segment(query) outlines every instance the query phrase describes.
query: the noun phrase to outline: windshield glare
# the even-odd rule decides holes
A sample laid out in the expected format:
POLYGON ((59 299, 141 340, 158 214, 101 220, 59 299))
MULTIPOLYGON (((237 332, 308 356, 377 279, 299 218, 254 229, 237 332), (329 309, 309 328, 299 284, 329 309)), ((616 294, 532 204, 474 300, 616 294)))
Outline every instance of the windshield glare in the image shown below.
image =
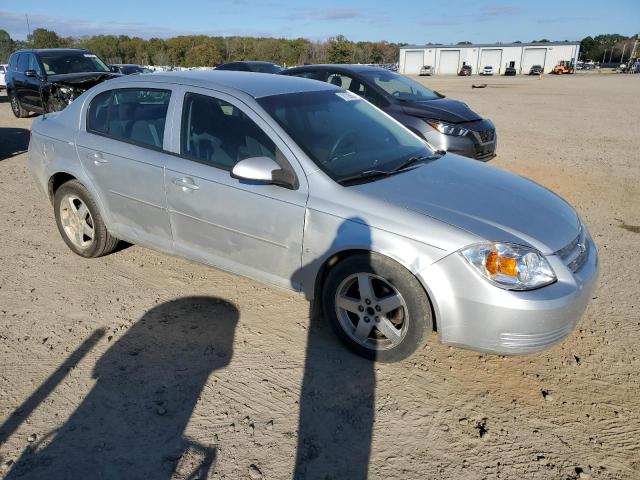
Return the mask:
POLYGON ((104 62, 94 54, 86 52, 70 53, 47 53, 39 55, 47 75, 66 74, 72 73, 95 72, 109 72, 110 70, 104 62))
POLYGON ((442 98, 442 96, 419 83, 406 77, 389 71, 382 70, 380 71, 371 71, 363 72, 362 75, 374 83, 394 98, 405 100, 417 101, 432 100, 442 98))
POLYGON ((390 171, 397 167, 407 159, 414 156, 428 156, 434 154, 427 144, 378 109, 351 92, 332 90, 316 92, 304 92, 266 97, 257 100, 261 105, 320 168, 336 181, 372 170, 390 171))

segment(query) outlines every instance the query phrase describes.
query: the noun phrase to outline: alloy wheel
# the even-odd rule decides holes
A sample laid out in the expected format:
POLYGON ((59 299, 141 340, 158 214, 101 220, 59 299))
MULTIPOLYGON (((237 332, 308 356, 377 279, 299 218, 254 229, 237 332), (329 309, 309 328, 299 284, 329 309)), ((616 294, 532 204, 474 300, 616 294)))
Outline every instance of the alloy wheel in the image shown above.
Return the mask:
POLYGON ((398 290, 385 279, 377 275, 369 273, 355 273, 344 279, 337 289, 335 296, 335 308, 340 325, 350 338, 362 346, 374 350, 384 350, 392 348, 400 344, 406 334, 409 323, 409 314, 405 300, 398 290))
POLYGON ((65 195, 60 203, 60 219, 65 233, 70 241, 77 247, 81 249, 86 249, 91 245, 94 239, 94 221, 88 208, 80 198, 74 195, 65 195))

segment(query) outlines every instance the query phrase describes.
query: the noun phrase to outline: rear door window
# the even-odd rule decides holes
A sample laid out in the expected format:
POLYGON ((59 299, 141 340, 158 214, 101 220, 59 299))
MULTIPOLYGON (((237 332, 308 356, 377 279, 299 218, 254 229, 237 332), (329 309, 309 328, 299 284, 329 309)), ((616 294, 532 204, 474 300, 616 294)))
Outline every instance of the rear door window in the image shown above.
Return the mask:
POLYGON ((12 71, 16 71, 17 67, 19 54, 12 54, 9 60, 8 70, 12 71))
POLYGON ((157 149, 162 149, 167 112, 171 94, 169 90, 139 88, 129 88, 108 91, 97 95, 91 102, 87 116, 87 131, 103 135, 126 142, 157 149))

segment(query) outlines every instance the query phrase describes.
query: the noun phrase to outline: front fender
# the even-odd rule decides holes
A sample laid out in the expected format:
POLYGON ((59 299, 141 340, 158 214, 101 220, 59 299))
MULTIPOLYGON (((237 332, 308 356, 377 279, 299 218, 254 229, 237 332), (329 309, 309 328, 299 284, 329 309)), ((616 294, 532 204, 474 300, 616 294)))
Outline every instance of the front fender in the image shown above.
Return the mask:
POLYGON ((301 268, 292 279, 292 284, 300 286, 307 299, 314 299, 316 280, 324 264, 332 257, 342 252, 355 250, 373 252, 389 258, 399 263, 415 275, 418 272, 447 254, 445 250, 419 242, 391 232, 373 227, 362 217, 344 218, 307 208, 306 215, 301 268))

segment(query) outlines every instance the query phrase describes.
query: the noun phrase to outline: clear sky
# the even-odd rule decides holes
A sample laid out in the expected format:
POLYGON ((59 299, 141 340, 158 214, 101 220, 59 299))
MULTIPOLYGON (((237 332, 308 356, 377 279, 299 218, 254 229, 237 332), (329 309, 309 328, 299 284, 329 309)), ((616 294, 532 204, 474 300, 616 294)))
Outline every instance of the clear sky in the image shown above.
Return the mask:
POLYGON ((14 39, 25 39, 27 31, 25 14, 29 15, 32 30, 38 27, 54 30, 63 35, 123 34, 148 38, 153 36, 168 37, 182 34, 245 35, 321 39, 341 34, 352 40, 385 40, 415 44, 469 41, 476 43, 523 41, 545 38, 552 40, 579 40, 585 36, 606 33, 634 34, 640 32, 640 0, 542 0, 530 1, 508 0, 415 0, 399 1, 351 0, 219 0, 215 1, 199 0, 56 0, 36 1, 22 0, 0 4, 0 28, 7 30, 14 39))

